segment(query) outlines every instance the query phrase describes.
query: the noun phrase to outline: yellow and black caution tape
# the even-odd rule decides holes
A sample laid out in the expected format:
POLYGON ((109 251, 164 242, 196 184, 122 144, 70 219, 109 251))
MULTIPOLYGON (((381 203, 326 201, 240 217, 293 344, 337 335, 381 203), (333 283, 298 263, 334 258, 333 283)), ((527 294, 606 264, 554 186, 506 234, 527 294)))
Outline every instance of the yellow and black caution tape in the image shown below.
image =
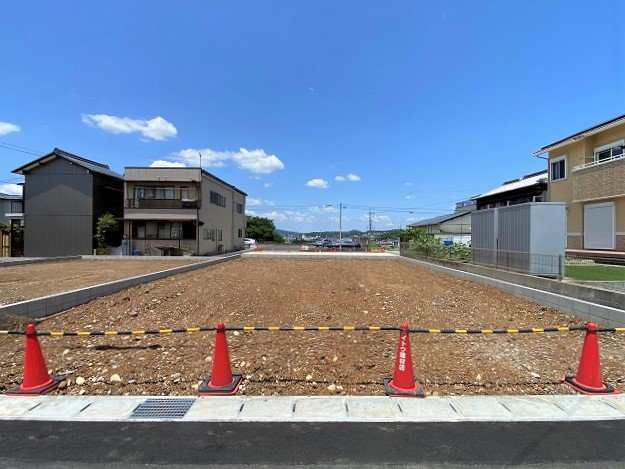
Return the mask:
MULTIPOLYGON (((69 331, 36 331, 34 335, 55 337, 68 336, 88 337, 99 336, 124 336, 163 335, 181 333, 213 332, 217 330, 217 326, 147 329, 117 330, 91 330, 69 331)), ((444 328, 440 329, 430 328, 408 328, 406 332, 421 334, 460 334, 464 335, 473 334, 515 334, 569 332, 589 330, 587 325, 572 325, 568 326, 558 326, 538 328, 534 327, 516 328, 444 328)), ((368 326, 226 326, 224 331, 259 332, 263 331, 276 332, 343 332, 366 331, 398 331, 402 330, 400 326, 377 326, 372 325, 368 326)), ((598 327, 595 332, 618 333, 625 333, 625 327, 598 327)), ((0 330, 0 335, 26 335, 25 330, 0 330)))

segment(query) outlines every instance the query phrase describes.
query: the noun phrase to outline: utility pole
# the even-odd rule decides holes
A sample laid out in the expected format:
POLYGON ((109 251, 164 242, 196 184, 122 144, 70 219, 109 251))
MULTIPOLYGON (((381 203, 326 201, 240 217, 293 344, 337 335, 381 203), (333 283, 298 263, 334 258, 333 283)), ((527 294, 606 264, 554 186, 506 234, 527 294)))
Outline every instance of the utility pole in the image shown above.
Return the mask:
POLYGON ((342 215, 343 205, 341 201, 340 206, 339 226, 339 251, 342 251, 342 215))
POLYGON ((369 220, 368 239, 368 246, 369 250, 371 249, 372 239, 372 212, 373 211, 369 210, 369 220))

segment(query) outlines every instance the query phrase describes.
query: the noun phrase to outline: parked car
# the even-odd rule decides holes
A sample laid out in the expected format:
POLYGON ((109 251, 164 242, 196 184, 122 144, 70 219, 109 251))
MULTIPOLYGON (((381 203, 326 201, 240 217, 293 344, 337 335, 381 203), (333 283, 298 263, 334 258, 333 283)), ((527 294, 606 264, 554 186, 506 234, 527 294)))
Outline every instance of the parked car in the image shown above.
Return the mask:
POLYGON ((255 249, 257 244, 256 241, 256 240, 249 238, 245 238, 244 245, 245 245, 245 249, 255 249))
POLYGON ((312 244, 311 242, 312 246, 322 247, 326 247, 333 243, 334 242, 330 239, 328 238, 324 238, 314 241, 312 244))
POLYGON ((361 244, 359 242, 355 242, 351 240, 342 240, 344 241, 331 243, 326 247, 331 248, 339 248, 339 246, 342 250, 343 248, 350 249, 357 249, 361 248, 361 244))

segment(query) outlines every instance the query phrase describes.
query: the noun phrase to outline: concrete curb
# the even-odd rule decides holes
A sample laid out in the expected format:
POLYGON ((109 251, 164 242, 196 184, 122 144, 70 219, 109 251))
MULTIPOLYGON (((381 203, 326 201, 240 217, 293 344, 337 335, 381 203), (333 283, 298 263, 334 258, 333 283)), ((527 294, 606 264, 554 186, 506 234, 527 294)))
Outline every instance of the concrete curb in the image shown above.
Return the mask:
POLYGON ((566 296, 516 284, 490 277, 451 268, 432 263, 403 256, 399 256, 403 261, 462 278, 498 288, 535 303, 554 308, 585 320, 597 322, 608 327, 625 327, 625 310, 610 307, 566 296))
POLYGON ((239 258, 241 254, 228 254, 182 266, 119 280, 75 290, 6 305, 0 307, 0 314, 4 313, 19 316, 34 318, 45 317, 91 301, 97 298, 115 293, 128 288, 178 274, 187 272, 239 258))
POLYGON ((79 260, 84 256, 65 256, 61 257, 35 258, 28 258, 24 259, 16 258, 6 258, 9 259, 17 259, 15 260, 4 260, 0 261, 0 268, 4 267, 8 267, 22 265, 42 263, 55 262, 71 260, 79 260))
POLYGON ((347 259, 386 260, 398 258, 399 254, 387 253, 379 253, 347 252, 304 252, 296 251, 292 252, 284 251, 261 251, 259 252, 247 252, 241 255, 244 258, 305 258, 330 259, 347 259))
POLYGON ((132 418, 133 411, 148 399, 160 400, 159 405, 166 408, 171 397, 153 396, 44 396, 28 397, 0 396, 0 420, 95 421, 135 422, 140 421, 220 422, 466 422, 588 421, 625 419, 625 396, 537 395, 533 396, 470 396, 428 397, 424 399, 348 396, 313 397, 309 396, 249 396, 213 397, 175 396, 177 400, 182 399, 192 405, 182 418, 132 418))
POLYGON ((563 281, 510 271, 488 266, 456 261, 448 259, 426 258, 410 251, 402 251, 401 256, 453 269, 496 279, 527 287, 578 299, 592 303, 619 309, 625 305, 625 293, 594 286, 585 285, 575 282, 563 281))

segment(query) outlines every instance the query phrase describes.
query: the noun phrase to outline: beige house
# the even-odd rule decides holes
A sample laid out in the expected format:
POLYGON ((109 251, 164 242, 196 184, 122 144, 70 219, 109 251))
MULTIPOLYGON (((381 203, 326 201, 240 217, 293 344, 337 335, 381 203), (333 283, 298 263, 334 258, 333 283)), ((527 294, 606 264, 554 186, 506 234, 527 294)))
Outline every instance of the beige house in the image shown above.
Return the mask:
POLYGON ((243 249, 244 245, 246 221, 245 212, 246 193, 200 168, 180 168, 126 167, 124 178, 124 250, 128 253, 151 255, 206 255, 243 249))
POLYGON ((625 114, 592 127, 545 146, 534 152, 535 156, 547 154, 549 169, 548 200, 554 202, 565 202, 567 206, 567 249, 625 251, 625 114))

